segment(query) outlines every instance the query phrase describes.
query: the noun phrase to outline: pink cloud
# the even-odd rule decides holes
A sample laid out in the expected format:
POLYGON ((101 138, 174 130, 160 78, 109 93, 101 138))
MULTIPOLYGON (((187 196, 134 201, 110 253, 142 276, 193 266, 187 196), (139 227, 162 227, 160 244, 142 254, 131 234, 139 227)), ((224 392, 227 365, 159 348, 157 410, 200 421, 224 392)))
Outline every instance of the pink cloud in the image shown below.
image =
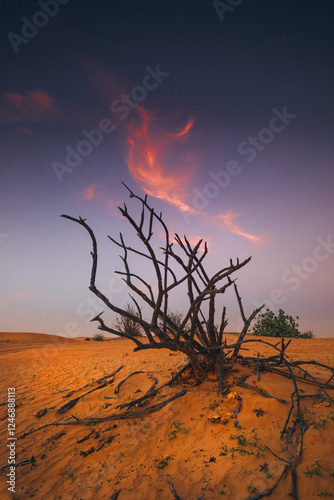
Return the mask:
POLYGON ((222 213, 216 217, 217 223, 221 225, 231 233, 236 234, 252 241, 253 243, 264 244, 265 240, 264 235, 255 235, 244 231, 233 221, 240 215, 230 211, 226 213, 222 213))
POLYGON ((129 127, 127 140, 129 147, 129 154, 127 160, 128 167, 131 174, 135 181, 139 184, 146 193, 156 198, 161 199, 179 208, 181 211, 196 214, 198 212, 185 202, 187 195, 185 189, 193 175, 193 164, 183 165, 182 169, 174 170, 170 169, 163 159, 164 152, 172 146, 174 142, 181 138, 185 138, 186 135, 191 129, 195 120, 190 119, 183 129, 175 134, 167 133, 159 129, 155 124, 157 117, 152 113, 147 112, 141 105, 137 110, 140 120, 140 124, 133 124, 129 127))
POLYGON ((109 195, 105 189, 101 189, 101 184, 93 184, 87 186, 82 189, 75 192, 72 196, 76 203, 81 204, 85 202, 91 202, 98 203, 104 207, 108 213, 113 209, 115 204, 113 200, 111 200, 109 195))
POLYGON ((59 118, 59 110, 55 100, 42 90, 38 89, 32 91, 28 90, 21 94, 11 92, 7 92, 2 95, 0 101, 0 121, 5 123, 24 122, 38 123, 39 122, 56 122, 59 118))
POLYGON ((32 135, 32 131, 28 128, 23 128, 19 129, 19 131, 21 134, 28 135, 32 135))
MULTIPOLYGON (((60 123, 69 126, 85 126, 89 125, 94 126, 98 120, 100 113, 91 107, 87 106, 85 110, 78 109, 72 104, 60 105, 50 96, 42 90, 39 89, 35 90, 27 90, 21 93, 8 92, 4 93, 0 96, 0 122, 5 123, 18 123, 25 124, 29 123, 33 124, 40 123, 60 123)), ((24 126, 17 131, 22 134, 31 135, 32 131, 26 126, 24 126)))
POLYGON ((81 190, 76 191, 73 195, 73 196, 77 203, 81 204, 82 202, 95 199, 100 199, 101 197, 101 191, 99 191, 99 190, 101 186, 100 184, 96 184, 94 185, 90 185, 85 187, 81 190))

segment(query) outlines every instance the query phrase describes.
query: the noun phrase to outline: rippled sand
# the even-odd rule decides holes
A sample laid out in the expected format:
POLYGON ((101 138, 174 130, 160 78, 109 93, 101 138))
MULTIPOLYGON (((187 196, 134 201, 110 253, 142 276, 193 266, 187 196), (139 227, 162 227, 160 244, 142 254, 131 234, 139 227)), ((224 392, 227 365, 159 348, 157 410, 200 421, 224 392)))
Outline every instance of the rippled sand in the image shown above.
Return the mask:
MULTIPOLYGON (((173 499, 167 474, 180 498, 192 500, 204 495, 206 500, 224 498, 232 500, 245 499, 270 488, 282 473, 285 463, 277 458, 288 460, 295 452, 297 435, 293 438, 287 451, 282 453, 283 445, 280 441, 280 434, 289 410, 293 385, 290 380, 272 373, 263 373, 257 386, 287 401, 286 405, 235 384, 243 373, 250 374, 247 383, 252 384, 257 378, 251 366, 239 366, 226 377, 225 384, 242 399, 238 420, 242 428, 235 428, 234 415, 238 399, 219 395, 217 381, 207 379, 199 387, 190 379, 172 387, 166 387, 143 408, 162 402, 186 388, 187 394, 173 401, 157 412, 139 417, 88 425, 70 425, 50 426, 22 438, 30 430, 58 420, 105 416, 125 412, 116 406, 142 396, 153 384, 152 376, 156 377, 159 386, 168 381, 176 367, 185 360, 183 355, 164 350, 151 350, 133 353, 134 344, 127 340, 117 339, 99 342, 30 333, 0 333, 1 404, 6 402, 8 386, 16 388, 16 458, 18 462, 34 457, 36 462, 16 467, 16 498, 53 499, 108 499, 120 489, 118 500, 138 500, 173 499), (100 385, 84 386, 109 374, 122 365, 122 369, 115 377, 114 382, 85 396, 72 408, 60 415, 55 411, 70 400, 100 385), (118 394, 113 393, 117 384, 134 371, 144 371, 129 378, 121 387, 118 394), (71 397, 65 398, 66 393, 78 390, 71 397), (43 416, 37 417, 38 412, 47 409, 43 416), (269 447, 276 457, 265 447, 269 447)), ((319 400, 303 399, 304 415, 308 423, 297 469, 297 482, 300 500, 316 498, 321 493, 334 494, 334 468, 333 455, 334 405, 319 404, 319 400)), ((294 359, 315 360, 334 367, 334 338, 322 339, 294 340, 286 352, 294 359)), ((0 466, 8 463, 6 405, 0 405, 1 433, 0 466)), ((291 492, 291 473, 280 482, 270 499, 286 499, 291 492)), ((0 498, 9 498, 6 484, 8 469, 0 472, 0 498)), ((251 344, 249 353, 273 354, 268 346, 251 344)), ((317 389, 307 384, 300 384, 304 394, 317 393, 317 389)), ((310 372, 325 380, 327 376, 318 368, 310 368, 310 372)), ((229 334, 228 344, 237 338, 229 334)), ((334 399, 334 389, 329 392, 334 399)))

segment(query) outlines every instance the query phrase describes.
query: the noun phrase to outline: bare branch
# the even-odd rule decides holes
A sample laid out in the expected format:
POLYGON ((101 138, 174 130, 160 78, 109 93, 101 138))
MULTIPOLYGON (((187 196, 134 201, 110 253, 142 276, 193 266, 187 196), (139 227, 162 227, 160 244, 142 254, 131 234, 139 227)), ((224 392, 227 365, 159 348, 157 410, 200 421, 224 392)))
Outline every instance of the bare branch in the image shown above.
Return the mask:
POLYGON ((222 314, 222 317, 219 331, 218 338, 218 345, 221 345, 222 343, 223 333, 228 323, 229 322, 225 319, 226 315, 226 307, 224 306, 222 314))
POLYGON ((254 310, 249 317, 250 318, 246 318, 243 307, 241 297, 240 297, 236 283, 234 283, 234 288, 238 303, 241 316, 243 320, 244 324, 244 326, 242 332, 240 333, 238 341, 233 353, 232 358, 232 359, 234 363, 237 358, 240 347, 242 343, 243 342, 248 330, 251 323, 256 316, 262 309, 265 305, 264 303, 261 307, 260 307, 254 310))
POLYGON ((121 331, 106 326, 101 317, 103 313, 102 311, 101 313, 92 319, 91 318, 91 322, 96 321, 100 323, 100 325, 97 329, 122 337, 127 338, 133 341, 138 346, 142 345, 142 341, 141 343, 137 338, 127 335, 121 331))

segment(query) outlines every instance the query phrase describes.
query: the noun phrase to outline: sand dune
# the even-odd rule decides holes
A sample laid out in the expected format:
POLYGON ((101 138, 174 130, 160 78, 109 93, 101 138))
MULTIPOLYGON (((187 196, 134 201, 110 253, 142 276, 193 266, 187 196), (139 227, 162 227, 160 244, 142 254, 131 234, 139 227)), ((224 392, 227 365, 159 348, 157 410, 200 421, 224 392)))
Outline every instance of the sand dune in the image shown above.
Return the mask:
POLYGON ((9 352, 20 352, 23 350, 35 348, 57 346, 64 346, 70 344, 76 343, 81 339, 72 339, 55 335, 43 334, 39 333, 17 332, 12 333, 10 332, 0 332, 0 356, 9 352))
MULTIPOLYGON (((30 333, 0 333, 1 395, 0 405, 1 439, 0 465, 6 465, 8 456, 7 439, 7 387, 16 387, 16 462, 34 458, 35 462, 16 467, 16 498, 55 499, 108 499, 120 489, 118 500, 149 500, 174 498, 169 486, 168 473, 179 498, 193 500, 203 495, 206 500, 223 498, 234 500, 249 498, 273 486, 287 464, 280 459, 288 460, 296 452, 297 434, 292 439, 286 452, 282 453, 284 443, 280 442, 280 434, 289 410, 293 388, 291 380, 272 373, 262 373, 257 386, 279 398, 286 400, 287 404, 263 396, 251 389, 234 385, 243 373, 248 374, 247 384, 253 384, 256 378, 253 367, 240 365, 226 377, 225 383, 234 394, 224 397, 219 394, 217 381, 207 379, 199 387, 190 379, 172 387, 165 387, 145 406, 130 409, 140 410, 165 401, 182 390, 188 390, 184 396, 174 400, 155 413, 87 425, 67 425, 49 426, 23 437, 25 433, 54 421, 121 414, 126 410, 116 406, 142 396, 150 389, 156 377, 159 386, 168 381, 173 371, 184 359, 184 355, 164 350, 132 353, 133 343, 120 339, 99 342, 30 333), (61 414, 55 412, 68 401, 101 385, 95 382, 120 367, 124 366, 116 375, 114 381, 80 399, 75 406, 61 414), (236 429, 234 415, 240 397, 242 401, 238 421, 241 427, 236 429), (125 381, 118 393, 114 392, 117 384, 135 371, 143 371, 125 381), (69 397, 65 397, 70 391, 76 391, 69 397)), ((302 403, 307 427, 297 467, 297 482, 300 499, 316 498, 321 494, 334 494, 334 447, 332 439, 334 424, 333 405, 318 398, 304 398, 302 403)), ((293 359, 315 360, 334 366, 334 338, 322 339, 294 340, 287 351, 293 359)), ((286 475, 271 495, 273 499, 288 499, 291 492, 291 475, 286 475)), ((7 469, 1 471, 0 498, 8 498, 7 469)), ((271 354, 269 346, 258 344, 250 346, 250 353, 271 354)), ((306 383, 300 385, 305 394, 316 394, 319 390, 306 383)), ((325 381, 323 371, 316 367, 309 370, 325 381)), ((230 335, 227 342, 233 342, 236 337, 230 335)), ((334 399, 334 389, 329 393, 334 399)))

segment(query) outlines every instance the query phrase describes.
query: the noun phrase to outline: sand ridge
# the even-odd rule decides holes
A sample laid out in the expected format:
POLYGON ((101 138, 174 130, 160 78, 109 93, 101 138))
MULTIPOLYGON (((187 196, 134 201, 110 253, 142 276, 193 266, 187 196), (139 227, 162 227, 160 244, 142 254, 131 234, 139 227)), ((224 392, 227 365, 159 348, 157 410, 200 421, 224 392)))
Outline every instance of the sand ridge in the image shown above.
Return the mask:
MULTIPOLYGON (((263 373, 257 386, 287 401, 287 405, 264 397, 252 390, 234 385, 244 371, 252 375, 246 380, 250 385, 256 377, 249 366, 238 366, 224 381, 236 398, 219 395, 217 380, 205 380, 199 387, 191 380, 161 390, 146 406, 158 404, 186 388, 186 395, 173 401, 157 412, 142 417, 108 421, 98 424, 49 426, 16 441, 17 462, 34 457, 36 463, 16 467, 16 498, 57 499, 108 499, 120 489, 118 500, 149 500, 173 498, 168 482, 168 473, 181 499, 195 499, 205 494, 205 499, 245 499, 271 487, 283 471, 285 464, 268 451, 266 445, 278 456, 288 460, 294 453, 297 442, 294 438, 284 454, 279 437, 290 406, 290 398, 293 388, 290 380, 272 373, 263 373), (243 398, 238 419, 241 428, 235 428, 235 412, 239 397, 243 398)), ((32 429, 59 420, 121 414, 124 410, 115 407, 144 395, 152 385, 154 376, 160 386, 169 380, 172 372, 184 359, 184 355, 166 350, 133 352, 134 345, 129 340, 115 339, 103 342, 56 338, 40 334, 0 334, 0 346, 8 350, 0 358, 2 369, 0 375, 2 394, 0 404, 4 403, 8 386, 15 386, 17 402, 16 415, 16 434, 18 438, 32 429), (74 407, 62 414, 55 413, 65 403, 97 386, 82 387, 111 373, 121 366, 114 382, 81 398, 74 407), (118 394, 113 393, 117 384, 135 371, 144 371, 131 377, 122 384, 118 394), (76 391, 68 398, 63 397, 71 391, 76 391)), ((308 425, 297 470, 298 488, 302 499, 316 498, 319 493, 334 493, 333 480, 334 471, 332 434, 334 429, 333 407, 317 399, 303 399, 308 425)), ((323 339, 293 340, 287 352, 294 359, 315 360, 334 366, 334 338, 323 339)), ((276 499, 288 498, 291 491, 291 477, 286 477, 270 497, 276 499)), ((1 430, 0 435, 2 444, 7 440, 6 406, 0 406, 1 430)), ((272 354, 269 347, 262 344, 250 344, 248 353, 272 354)), ((0 498, 7 498, 6 469, 1 472, 0 498)), ((0 452, 0 465, 7 463, 7 451, 3 445, 0 452)), ((316 393, 317 389, 304 383, 304 393, 316 393)), ((311 368, 312 373, 323 376, 320 368, 311 368)), ((228 344, 237 338, 228 335, 228 344)))

